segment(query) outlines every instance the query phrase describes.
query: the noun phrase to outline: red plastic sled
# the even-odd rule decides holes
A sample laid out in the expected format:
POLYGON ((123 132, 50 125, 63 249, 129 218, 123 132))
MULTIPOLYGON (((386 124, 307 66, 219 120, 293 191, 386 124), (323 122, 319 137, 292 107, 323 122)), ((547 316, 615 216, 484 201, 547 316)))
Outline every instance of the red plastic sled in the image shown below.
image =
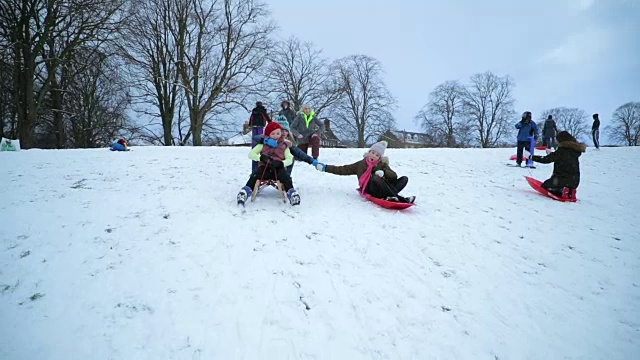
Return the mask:
MULTIPOLYGON (((535 149, 538 150, 546 150, 549 148, 546 146, 536 146, 535 149)), ((513 161, 517 160, 517 155, 513 155, 508 159, 513 161)), ((527 158, 528 157, 523 154, 523 160, 526 160, 527 158)), ((528 153, 528 150, 525 149, 527 153, 528 153)))
MULTIPOLYGON (((366 193, 361 194, 364 198, 370 201, 383 208, 388 209, 401 210, 406 209, 415 205, 414 203, 402 203, 398 202, 388 201, 384 199, 376 198, 366 193)), ((360 194, 360 189, 355 190, 360 194)))
POLYGON ((568 198, 556 196, 555 194, 551 193, 542 187, 542 182, 531 177, 525 176, 524 176, 529 184, 533 189, 546 196, 558 201, 565 202, 576 202, 578 198, 572 197, 574 198, 568 198))

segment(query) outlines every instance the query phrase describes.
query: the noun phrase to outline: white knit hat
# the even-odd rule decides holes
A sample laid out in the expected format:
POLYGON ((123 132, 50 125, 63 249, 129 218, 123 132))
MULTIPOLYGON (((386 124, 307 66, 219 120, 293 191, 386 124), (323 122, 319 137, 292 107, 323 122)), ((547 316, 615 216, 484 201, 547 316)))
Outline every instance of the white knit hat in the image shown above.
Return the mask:
POLYGON ((388 144, 387 141, 379 141, 371 146, 370 149, 371 150, 375 151, 379 156, 383 157, 388 144))

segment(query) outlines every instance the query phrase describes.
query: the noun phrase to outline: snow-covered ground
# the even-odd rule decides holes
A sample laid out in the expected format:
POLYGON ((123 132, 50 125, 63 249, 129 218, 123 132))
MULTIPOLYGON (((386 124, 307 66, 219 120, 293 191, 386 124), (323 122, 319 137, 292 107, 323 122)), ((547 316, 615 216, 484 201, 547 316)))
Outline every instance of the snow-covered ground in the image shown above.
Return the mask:
MULTIPOLYGON (((640 148, 606 148, 598 152, 590 148, 581 158, 582 180, 577 203, 559 203, 535 193, 522 177, 530 172, 541 181, 549 176, 553 165, 539 165, 535 171, 504 166, 516 149, 388 149, 393 169, 411 178, 404 194, 417 196, 418 206, 402 212, 381 209, 358 197, 356 178, 320 173, 307 164, 297 162, 292 175, 303 202, 295 208, 281 202, 275 189, 267 189, 242 213, 235 203, 235 196, 249 176, 248 148, 137 147, 127 154, 105 150, 34 150, 0 154, 0 359, 578 359, 634 359, 640 352, 640 167, 640 148)), ((321 160, 334 164, 350 163, 361 157, 362 149, 321 149, 321 160)))

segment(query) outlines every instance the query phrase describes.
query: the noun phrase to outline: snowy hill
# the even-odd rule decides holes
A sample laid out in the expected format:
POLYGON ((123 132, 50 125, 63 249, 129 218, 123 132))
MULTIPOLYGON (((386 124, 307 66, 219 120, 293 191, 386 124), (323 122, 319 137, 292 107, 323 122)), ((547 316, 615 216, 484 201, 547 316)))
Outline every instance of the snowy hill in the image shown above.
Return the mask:
MULTIPOLYGON (((103 150, 34 150, 0 154, 3 175, 0 182, 0 359, 613 359, 632 359, 640 352, 640 169, 634 165, 640 157, 640 148, 589 149, 581 158, 582 181, 576 203, 559 203, 535 193, 522 177, 530 172, 541 181, 549 176, 553 165, 540 165, 534 171, 504 166, 516 149, 448 149, 386 150, 395 171, 410 178, 404 194, 417 196, 418 206, 405 212, 384 210, 362 200, 355 191, 357 178, 320 173, 306 164, 297 162, 292 175, 303 202, 296 208, 278 201, 277 191, 268 188, 243 214, 235 203, 235 195, 249 176, 248 148, 135 148, 126 154, 103 150)), ((361 157, 362 149, 321 149, 321 160, 334 164, 350 163, 361 157)))

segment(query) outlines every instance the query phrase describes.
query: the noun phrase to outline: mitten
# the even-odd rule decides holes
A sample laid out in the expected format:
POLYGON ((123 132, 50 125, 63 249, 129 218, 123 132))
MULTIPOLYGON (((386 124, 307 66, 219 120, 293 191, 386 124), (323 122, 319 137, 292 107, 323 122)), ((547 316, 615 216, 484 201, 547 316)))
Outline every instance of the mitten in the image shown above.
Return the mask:
POLYGON ((265 163, 269 163, 269 162, 273 161, 271 157, 267 156, 268 155, 261 154, 260 157, 260 161, 265 163))
POLYGON ((375 176, 376 175, 380 177, 384 177, 384 171, 382 170, 378 170, 375 172, 375 176))
POLYGON ((273 158, 269 164, 269 166, 275 169, 278 169, 284 167, 284 166, 283 162, 278 160, 273 160, 273 158))
POLYGON ((314 167, 319 171, 324 172, 326 171, 326 165, 322 163, 317 163, 318 164, 314 167))
POLYGON ((318 163, 317 159, 313 159, 311 163, 312 166, 316 167, 318 164, 318 163))
POLYGON ((267 145, 271 147, 277 147, 278 145, 277 140, 270 138, 265 138, 264 141, 264 145, 267 145))

